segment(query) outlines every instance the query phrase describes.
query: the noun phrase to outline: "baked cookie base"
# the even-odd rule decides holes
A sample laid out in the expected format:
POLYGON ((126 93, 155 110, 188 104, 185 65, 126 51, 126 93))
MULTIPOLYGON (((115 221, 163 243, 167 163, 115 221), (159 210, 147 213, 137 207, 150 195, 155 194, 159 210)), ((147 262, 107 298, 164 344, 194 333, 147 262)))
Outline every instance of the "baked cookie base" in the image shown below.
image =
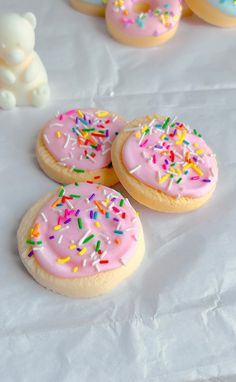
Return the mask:
POLYGON ((39 134, 37 139, 36 148, 36 156, 39 164, 41 168, 49 177, 57 182, 64 184, 68 184, 78 182, 82 182, 91 181, 95 183, 100 183, 108 187, 113 185, 119 182, 117 177, 113 168, 106 167, 92 171, 86 171, 86 169, 84 173, 79 173, 75 172, 70 168, 59 165, 52 155, 49 152, 44 144, 43 139, 43 129, 39 134), (101 178, 94 179, 99 176, 101 178))
POLYGON ((150 37, 140 37, 129 36, 129 35, 125 33, 114 25, 108 20, 108 17, 106 17, 106 22, 107 28, 112 37, 119 42, 123 44, 136 47, 145 48, 157 46, 162 44, 166 42, 174 36, 177 30, 178 26, 159 36, 155 37, 150 36, 150 37))
POLYGON ((80 12, 88 15, 104 17, 105 15, 105 6, 96 5, 83 2, 84 1, 74 0, 70 0, 70 3, 74 9, 80 12))
POLYGON ((220 10, 215 7, 212 6, 208 1, 204 0, 185 0, 187 4, 190 8, 198 17, 202 19, 208 23, 221 27, 229 28, 234 27, 236 26, 236 17, 229 16, 224 14, 220 10))
MULTIPOLYGON (((215 188, 205 196, 197 198, 183 197, 176 198, 166 194, 142 182, 129 173, 123 162, 122 157, 123 146, 131 133, 123 131, 117 137, 113 143, 112 150, 112 160, 113 166, 121 183, 131 196, 140 203, 151 209, 168 213, 180 213, 189 212, 199 208, 209 200, 214 192, 215 188)), ((127 124, 126 128, 131 128, 139 126, 137 125, 147 123, 147 119, 145 118, 140 118, 127 124)))
POLYGON ((137 246, 137 251, 126 265, 123 265, 119 268, 110 271, 102 272, 96 274, 88 277, 83 277, 71 279, 60 278, 46 272, 38 263, 34 257, 27 257, 31 247, 26 242, 31 228, 39 212, 45 203, 47 203, 53 196, 57 194, 58 190, 49 193, 30 208, 21 221, 17 234, 18 247, 21 259, 24 265, 33 278, 40 284, 48 289, 68 297, 81 298, 95 297, 109 292, 136 270, 140 264, 144 255, 145 247, 142 226, 140 225, 137 246))

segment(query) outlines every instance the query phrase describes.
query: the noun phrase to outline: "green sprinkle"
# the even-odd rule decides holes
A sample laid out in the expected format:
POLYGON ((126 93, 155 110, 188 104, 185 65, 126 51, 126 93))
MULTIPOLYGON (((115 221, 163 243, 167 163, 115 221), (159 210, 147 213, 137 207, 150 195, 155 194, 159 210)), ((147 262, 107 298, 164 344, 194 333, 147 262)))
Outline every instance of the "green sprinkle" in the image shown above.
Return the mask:
POLYGON ((80 173, 84 173, 85 171, 86 170, 78 169, 73 169, 74 172, 80 173))
POLYGON ((179 178, 176 182, 178 185, 182 180, 182 178, 179 178))
POLYGON ((83 128, 82 131, 85 132, 95 131, 95 128, 83 128))
POLYGON ((163 130, 166 129, 166 128, 171 120, 171 119, 169 116, 165 121, 162 127, 163 130))
POLYGON ((124 203, 124 199, 121 199, 119 205, 121 207, 123 207, 124 203))
POLYGON ((79 186, 79 183, 77 182, 73 183, 76 185, 74 186, 79 186))
POLYGON ((106 211, 105 216, 107 219, 110 217, 110 213, 108 212, 107 213, 106 211))
POLYGON ((26 243, 29 244, 34 245, 35 243, 35 241, 31 240, 27 240, 26 243))
POLYGON ((82 220, 79 216, 78 221, 78 225, 81 230, 83 227, 82 220))
POLYGON ((75 194, 70 194, 70 197, 75 198, 80 198, 82 196, 75 194))
POLYGON ((177 164, 175 163, 173 163, 169 166, 173 167, 177 164))
POLYGON ((190 144, 191 143, 185 140, 182 142, 187 145, 188 145, 190 144))
POLYGON ((174 178, 174 174, 170 174, 170 178, 174 178))
POLYGON ((84 239, 85 240, 81 243, 84 244, 88 242, 94 238, 94 236, 92 233, 91 235, 84 239))
POLYGON ((99 239, 96 244, 96 246, 95 251, 98 252, 100 248, 101 242, 99 239))
POLYGON ((201 138, 203 136, 201 134, 197 134, 199 135, 197 136, 201 138))
POLYGON ((194 134, 197 135, 198 134, 196 129, 193 129, 194 134))
POLYGON ((65 194, 65 190, 64 187, 62 188, 61 189, 58 196, 61 197, 65 194))
POLYGON ((37 241, 36 244, 38 245, 42 245, 43 243, 43 241, 39 240, 41 241, 37 241))
POLYGON ((114 234, 115 233, 120 235, 123 234, 123 231, 119 230, 114 230, 114 234))

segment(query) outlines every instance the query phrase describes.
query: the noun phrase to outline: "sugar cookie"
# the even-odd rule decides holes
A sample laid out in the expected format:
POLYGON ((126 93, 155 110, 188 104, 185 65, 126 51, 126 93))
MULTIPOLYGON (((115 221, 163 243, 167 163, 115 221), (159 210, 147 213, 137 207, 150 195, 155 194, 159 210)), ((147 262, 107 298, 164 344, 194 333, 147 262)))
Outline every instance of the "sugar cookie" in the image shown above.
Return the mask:
POLYGON ((182 17, 187 17, 191 15, 192 15, 192 11, 191 10, 188 6, 184 0, 182 2, 181 0, 182 8, 182 17))
POLYGON ((116 136, 125 125, 126 121, 122 118, 110 112, 93 109, 83 109, 79 110, 71 110, 63 114, 57 115, 44 126, 37 139, 36 152, 37 158, 40 166, 47 175, 60 183, 67 184, 77 181, 90 181, 110 186, 118 182, 118 179, 112 167, 110 150, 112 142, 116 136))
POLYGON ((106 0, 70 0, 70 2, 74 9, 78 10, 79 12, 84 13, 89 15, 98 16, 104 17, 105 15, 106 0))
POLYGON ((236 2, 233 0, 185 0, 187 4, 194 13, 205 21, 211 24, 221 27, 236 27, 236 2))
POLYGON ((77 297, 93 297, 110 291, 133 272, 139 266, 144 254, 144 241, 141 223, 136 213, 129 203, 128 199, 124 199, 121 194, 116 191, 97 184, 80 183, 75 185, 62 186, 54 192, 48 194, 33 206, 25 215, 18 230, 18 245, 21 259, 28 271, 38 283, 47 288, 66 296, 77 297))
POLYGON ((217 182, 218 174, 217 162, 215 156, 200 135, 195 129, 191 131, 188 126, 170 118, 166 118, 158 116, 137 119, 129 123, 124 130, 115 140, 112 147, 112 160, 114 168, 120 181, 133 198, 151 209, 158 210, 164 212, 185 212, 193 210, 203 205, 212 196, 217 182))
POLYGON ((141 1, 137 0, 109 0, 106 9, 106 22, 108 30, 115 39, 124 44, 139 47, 153 47, 161 44, 173 37, 177 30, 182 9, 179 0, 156 0, 149 1, 145 0, 141 1))

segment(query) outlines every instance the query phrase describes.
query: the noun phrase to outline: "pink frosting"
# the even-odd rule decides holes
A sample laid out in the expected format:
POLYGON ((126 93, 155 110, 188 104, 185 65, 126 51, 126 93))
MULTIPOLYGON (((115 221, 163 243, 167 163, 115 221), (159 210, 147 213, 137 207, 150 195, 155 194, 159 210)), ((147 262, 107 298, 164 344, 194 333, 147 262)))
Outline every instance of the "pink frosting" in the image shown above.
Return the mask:
POLYGON ((36 219, 31 232, 31 236, 27 243, 32 245, 32 249, 28 256, 33 256, 43 269, 49 273, 61 278, 75 278, 94 275, 98 272, 112 270, 120 267, 128 262, 136 252, 140 223, 136 213, 127 200, 118 192, 109 188, 91 183, 81 183, 77 185, 69 185, 64 188, 42 208, 36 219))
POLYGON ((56 116, 48 122, 43 131, 43 140, 45 145, 52 156, 57 160, 59 164, 73 169, 90 170, 90 171, 106 167, 111 163, 111 155, 110 150, 112 142, 121 129, 125 126, 126 122, 121 118, 116 115, 106 111, 100 111, 96 109, 82 109, 80 110, 71 110, 61 115, 56 116))
POLYGON ((108 21, 118 29, 125 31, 128 35, 135 36, 144 36, 148 37, 161 35, 165 33, 176 26, 181 15, 182 8, 179 0, 142 0, 144 1, 136 0, 109 0, 106 10, 106 17, 108 21), (135 12, 135 8, 139 4, 145 4, 149 8, 146 12, 140 13, 135 12))
POLYGON ((195 128, 192 132, 185 124, 166 118, 159 117, 153 119, 149 124, 132 128, 130 134, 123 147, 123 162, 130 173, 136 178, 146 184, 171 196, 186 196, 196 198, 203 196, 210 192, 216 184, 218 177, 218 173, 217 162, 215 156, 195 128))

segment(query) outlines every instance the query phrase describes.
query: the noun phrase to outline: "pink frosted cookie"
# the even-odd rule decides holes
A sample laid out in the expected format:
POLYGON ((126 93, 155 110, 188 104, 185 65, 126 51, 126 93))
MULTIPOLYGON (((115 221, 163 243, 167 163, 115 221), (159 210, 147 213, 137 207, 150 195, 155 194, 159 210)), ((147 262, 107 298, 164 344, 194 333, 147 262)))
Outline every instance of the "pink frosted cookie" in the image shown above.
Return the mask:
POLYGON ((124 44, 139 47, 153 47, 161 44, 173 37, 177 30, 182 11, 182 7, 179 0, 153 0, 149 1, 129 0, 109 0, 106 9, 106 22, 108 30, 115 39, 124 44))
POLYGON ((36 148, 36 154, 40 166, 49 177, 61 183, 66 184, 72 183, 78 181, 91 181, 109 186, 118 182, 118 179, 112 167, 111 160, 111 146, 114 139, 125 125, 127 121, 115 114, 105 110, 91 109, 75 109, 56 116, 45 125, 38 136, 36 148))
POLYGON ((21 259, 30 274, 42 285, 54 291, 67 296, 76 297, 90 297, 99 295, 110 291, 133 272, 139 265, 144 254, 144 241, 142 228, 139 218, 127 199, 123 198, 121 194, 110 188, 92 183, 78 183, 74 185, 63 186, 43 198, 28 211, 21 222, 18 232, 18 245, 21 259))
POLYGON ((139 202, 153 209, 165 212, 184 212, 193 210, 204 204, 212 195, 215 189, 218 178, 218 171, 216 158, 212 151, 202 137, 195 129, 192 132, 189 127, 183 123, 179 122, 174 119, 157 116, 146 117, 135 120, 128 124, 124 130, 116 139, 113 144, 112 151, 112 159, 114 168, 120 181, 129 193, 139 202))

